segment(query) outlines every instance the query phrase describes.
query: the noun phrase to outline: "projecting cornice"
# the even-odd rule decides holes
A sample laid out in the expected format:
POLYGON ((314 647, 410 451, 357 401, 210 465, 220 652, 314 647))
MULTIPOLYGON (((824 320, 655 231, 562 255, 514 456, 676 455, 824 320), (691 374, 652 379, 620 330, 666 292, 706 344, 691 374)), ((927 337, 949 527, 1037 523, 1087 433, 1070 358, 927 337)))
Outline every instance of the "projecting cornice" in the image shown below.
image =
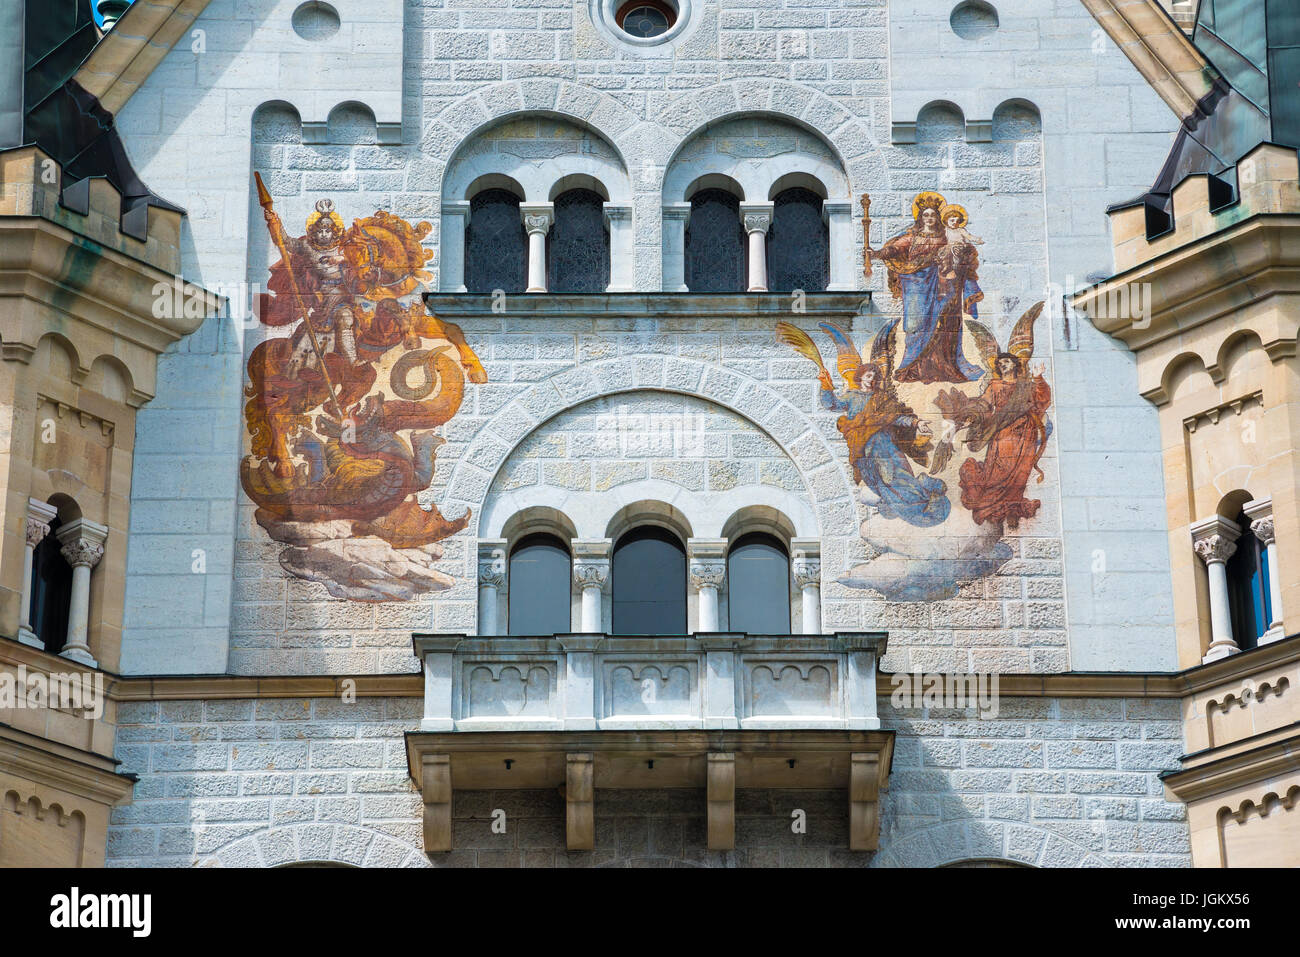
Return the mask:
POLYGON ((74 81, 94 96, 109 113, 116 114, 159 64, 180 38, 186 36, 210 0, 136 0, 97 45, 73 77, 74 81))
POLYGON ((1181 120, 1196 112, 1198 102, 1212 90, 1218 77, 1215 69, 1156 0, 1083 0, 1083 4, 1150 85, 1181 120))

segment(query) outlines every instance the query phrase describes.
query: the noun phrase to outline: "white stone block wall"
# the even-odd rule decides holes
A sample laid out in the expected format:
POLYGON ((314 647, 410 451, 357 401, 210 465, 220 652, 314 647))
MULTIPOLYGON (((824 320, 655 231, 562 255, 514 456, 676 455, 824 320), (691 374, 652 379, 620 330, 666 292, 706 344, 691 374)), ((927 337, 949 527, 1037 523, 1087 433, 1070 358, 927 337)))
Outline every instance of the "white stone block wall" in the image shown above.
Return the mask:
POLYGON ((705 848, 703 791, 597 791, 595 852, 565 852, 563 802, 556 791, 457 792, 453 805, 453 851, 430 862, 422 850, 421 797, 408 777, 402 733, 419 725, 419 699, 387 698, 344 703, 333 699, 221 700, 121 704, 117 750, 122 770, 140 775, 132 804, 113 810, 107 846, 108 866, 266 866, 297 861, 330 861, 368 866, 583 866, 655 862, 724 866, 932 866, 978 858, 996 858, 1044 866, 1191 866, 1184 806, 1165 801, 1158 772, 1176 767, 1182 739, 1176 700, 1003 698, 994 721, 955 711, 895 711, 881 698, 882 724, 898 733, 889 787, 882 796, 881 850, 872 854, 847 851, 847 802, 842 792, 738 791, 736 853, 710 852, 705 848), (808 833, 797 837, 789 831, 793 808, 807 811, 808 833), (492 811, 506 811, 506 834, 491 832, 492 811))
MULTIPOLYGON (((618 47, 591 21, 589 0, 503 0, 498 6, 336 3, 345 28, 326 47, 298 39, 287 26, 293 2, 254 8, 213 0, 195 26, 208 31, 206 53, 179 44, 123 110, 118 122, 132 160, 153 190, 188 209, 185 277, 202 284, 264 283, 272 255, 251 190, 251 165, 263 171, 287 225, 298 225, 321 195, 333 198, 346 220, 382 209, 434 225, 426 242, 437 250, 446 168, 465 137, 496 120, 526 112, 556 114, 599 133, 624 161, 632 191, 635 287, 658 290, 663 269, 662 184, 674 157, 695 131, 730 116, 757 112, 819 132, 842 161, 851 196, 871 192, 874 244, 903 227, 911 195, 934 187, 972 211, 972 231, 984 236, 981 313, 1000 335, 1044 290, 1109 270, 1104 205, 1140 193, 1158 170, 1177 122, 1079 4, 1053 0, 1000 3, 1001 30, 972 47, 945 32, 948 5, 934 0, 752 4, 698 0, 679 41, 651 50, 618 47), (967 142, 967 129, 934 110, 919 118, 916 145, 890 145, 892 126, 922 84, 948 76, 966 120, 989 120, 992 142, 967 142), (302 145, 301 128, 269 120, 251 146, 255 110, 281 100, 318 127, 338 103, 359 102, 390 132, 400 119, 402 145, 383 147, 364 110, 334 111, 326 145, 302 145), (373 69, 331 70, 331 52, 368 56, 383 49, 373 69), (1018 101, 1035 104, 1040 123, 1018 101)), ((462 576, 457 588, 430 601, 343 609, 318 587, 272 572, 276 547, 233 516, 241 441, 243 330, 214 320, 160 363, 160 395, 138 418, 144 468, 136 468, 127 603, 142 610, 125 625, 123 660, 127 672, 409 670, 415 666, 405 647, 411 629, 473 630, 473 544, 467 532, 447 541, 442 566, 462 576), (208 556, 200 587, 191 564, 196 547, 208 556), (167 619, 143 610, 167 605, 167 619), (171 622, 203 622, 180 631, 171 622)), ((1163 497, 1154 412, 1136 395, 1131 359, 1122 348, 1056 309, 1050 336, 1043 321, 1037 349, 1054 389, 1054 477, 1042 487, 1041 542, 1016 539, 1018 576, 983 580, 969 593, 925 611, 825 589, 826 627, 891 629, 907 666, 1027 670, 1167 668, 1173 661, 1163 497)), ((491 381, 446 429, 439 481, 478 429, 529 382, 582 361, 588 348, 641 358, 695 347, 675 341, 640 350, 634 339, 556 325, 524 344, 524 358, 496 352, 520 341, 489 327, 465 330, 488 364, 491 381)), ((805 379, 773 345, 764 381, 797 404, 812 402, 805 379)), ((702 348, 726 350, 729 330, 700 329, 702 348)), ((872 281, 879 311, 895 310, 879 268, 872 281)), ((830 541, 829 569, 852 545, 830 541)), ((665 331, 643 326, 640 342, 665 331)))

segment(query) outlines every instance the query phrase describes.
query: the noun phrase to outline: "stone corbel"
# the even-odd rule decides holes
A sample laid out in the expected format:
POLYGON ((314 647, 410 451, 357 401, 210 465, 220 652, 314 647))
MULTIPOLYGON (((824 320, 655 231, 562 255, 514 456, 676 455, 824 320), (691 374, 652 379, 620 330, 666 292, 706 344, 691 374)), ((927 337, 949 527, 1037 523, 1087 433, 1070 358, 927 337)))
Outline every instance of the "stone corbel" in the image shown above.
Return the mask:
POLYGON ((852 753, 850 759, 849 799, 850 835, 850 851, 876 851, 879 845, 880 818, 878 801, 883 778, 888 772, 882 768, 878 752, 852 753))
POLYGON ((707 845, 710 850, 735 850, 735 809, 736 769, 734 753, 712 752, 708 754, 707 779, 707 845))
POLYGON ((566 778, 565 789, 566 811, 566 846, 569 851, 589 851, 594 849, 594 756, 590 753, 571 753, 566 755, 566 778))
POLYGON ((452 850, 452 830, 451 826, 452 792, 450 754, 427 754, 423 756, 421 768, 423 801, 424 805, 423 824, 425 849, 427 853, 445 852, 452 850))

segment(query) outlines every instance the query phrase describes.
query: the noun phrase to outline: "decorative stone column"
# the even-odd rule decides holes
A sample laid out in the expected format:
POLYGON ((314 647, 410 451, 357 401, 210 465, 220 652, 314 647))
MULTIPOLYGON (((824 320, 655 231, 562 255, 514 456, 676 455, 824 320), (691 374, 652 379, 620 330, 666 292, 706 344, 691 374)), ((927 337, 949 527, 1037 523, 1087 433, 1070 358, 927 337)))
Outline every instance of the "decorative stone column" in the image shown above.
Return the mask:
POLYGON ((528 239, 528 278, 527 293, 547 293, 546 238, 554 219, 554 207, 552 203, 521 204, 520 209, 528 239))
POLYGON ((852 214, 854 206, 850 200, 837 201, 828 200, 823 203, 823 217, 828 226, 829 262, 828 291, 850 291, 857 288, 854 265, 856 251, 860 244, 854 242, 855 224, 852 214))
POLYGON ((807 634, 822 634, 820 582, 821 574, 820 541, 795 539, 791 542, 793 554, 791 568, 793 579, 801 594, 802 602, 802 633, 807 634))
POLYGON ((743 224, 748 237, 748 292, 768 292, 766 261, 766 237, 772 222, 774 203, 742 203, 740 207, 743 224))
POLYGON ((1259 645, 1270 643, 1285 637, 1283 618, 1281 582, 1275 533, 1272 502, 1270 497, 1247 502, 1243 507, 1243 512, 1251 520, 1250 529, 1265 550, 1269 588, 1269 603, 1270 619, 1267 630, 1259 639, 1259 645))
POLYGON ((592 540, 571 540, 574 582, 581 592, 581 633, 603 634, 603 591, 609 576, 612 541, 608 539, 592 540))
POLYGON ((610 281, 605 292, 630 292, 635 290, 635 248, 633 228, 632 207, 606 202, 604 206, 604 214, 610 237, 610 281))
POLYGON ((685 236, 692 208, 690 203, 675 203, 662 206, 662 238, 663 252, 662 275, 662 287, 665 292, 689 292, 685 279, 685 236))
POLYGON ((35 499, 29 499, 25 533, 25 545, 21 603, 18 636, 20 642, 42 650, 45 644, 31 629, 31 606, 34 587, 34 550, 49 533, 51 522, 58 512, 55 507, 35 499))
POLYGON ((88 640, 88 627, 91 572, 105 554, 103 544, 109 531, 106 527, 84 519, 78 519, 59 528, 55 534, 62 544, 61 553, 73 570, 67 639, 60 655, 92 667, 98 666, 90 651, 88 640))
POLYGON ((726 575, 726 555, 729 542, 725 539, 713 539, 693 538, 687 541, 688 571, 690 586, 698 592, 697 620, 695 631, 705 633, 721 630, 719 610, 719 594, 726 575))
POLYGON ((478 634, 482 636, 495 636, 500 634, 499 615, 499 593, 506 580, 506 540, 480 540, 478 547, 478 564, 477 568, 479 621, 478 634))
POLYGON ((1206 663, 1239 653, 1240 649, 1232 635, 1229 595, 1225 563, 1234 553, 1241 530, 1237 524, 1219 515, 1192 524, 1191 531, 1194 550, 1207 566, 1209 578, 1209 594, 1211 617, 1211 641, 1202 662, 1206 663))
POLYGON ((470 215, 470 203, 466 201, 449 201, 442 204, 439 240, 439 289, 444 292, 463 293, 467 291, 465 283, 465 237, 470 215))

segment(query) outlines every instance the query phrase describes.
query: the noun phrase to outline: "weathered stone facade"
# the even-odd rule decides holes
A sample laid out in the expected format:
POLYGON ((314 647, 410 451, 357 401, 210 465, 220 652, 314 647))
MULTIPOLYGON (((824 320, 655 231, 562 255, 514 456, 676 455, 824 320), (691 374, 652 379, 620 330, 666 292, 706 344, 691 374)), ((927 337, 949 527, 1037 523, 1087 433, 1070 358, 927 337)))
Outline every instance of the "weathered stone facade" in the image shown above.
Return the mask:
MULTIPOLYGON (((814 791, 739 791, 736 811, 737 851, 708 851, 704 841, 705 795, 699 790, 599 791, 596 800, 596 851, 565 851, 563 798, 558 791, 458 791, 453 804, 454 851, 432 857, 434 866, 932 866, 993 857, 1038 866, 1187 866, 1190 848, 1184 806, 1167 801, 1154 772, 1175 767, 1182 746, 1177 702, 1134 699, 1003 699, 997 719, 980 721, 972 713, 921 709, 892 711, 884 717, 898 735, 890 786, 884 797, 881 848, 875 854, 849 853, 842 793, 814 791), (806 811, 807 831, 797 835, 791 828, 793 810, 806 811), (492 831, 493 811, 505 811, 505 833, 492 831)), ((142 776, 132 805, 115 811, 108 846, 112 866, 267 866, 294 861, 330 861, 369 866, 427 866, 420 835, 421 798, 409 778, 401 734, 419 722, 418 700, 387 697, 346 704, 332 699, 207 700, 129 704, 119 707, 118 758, 142 776)))

